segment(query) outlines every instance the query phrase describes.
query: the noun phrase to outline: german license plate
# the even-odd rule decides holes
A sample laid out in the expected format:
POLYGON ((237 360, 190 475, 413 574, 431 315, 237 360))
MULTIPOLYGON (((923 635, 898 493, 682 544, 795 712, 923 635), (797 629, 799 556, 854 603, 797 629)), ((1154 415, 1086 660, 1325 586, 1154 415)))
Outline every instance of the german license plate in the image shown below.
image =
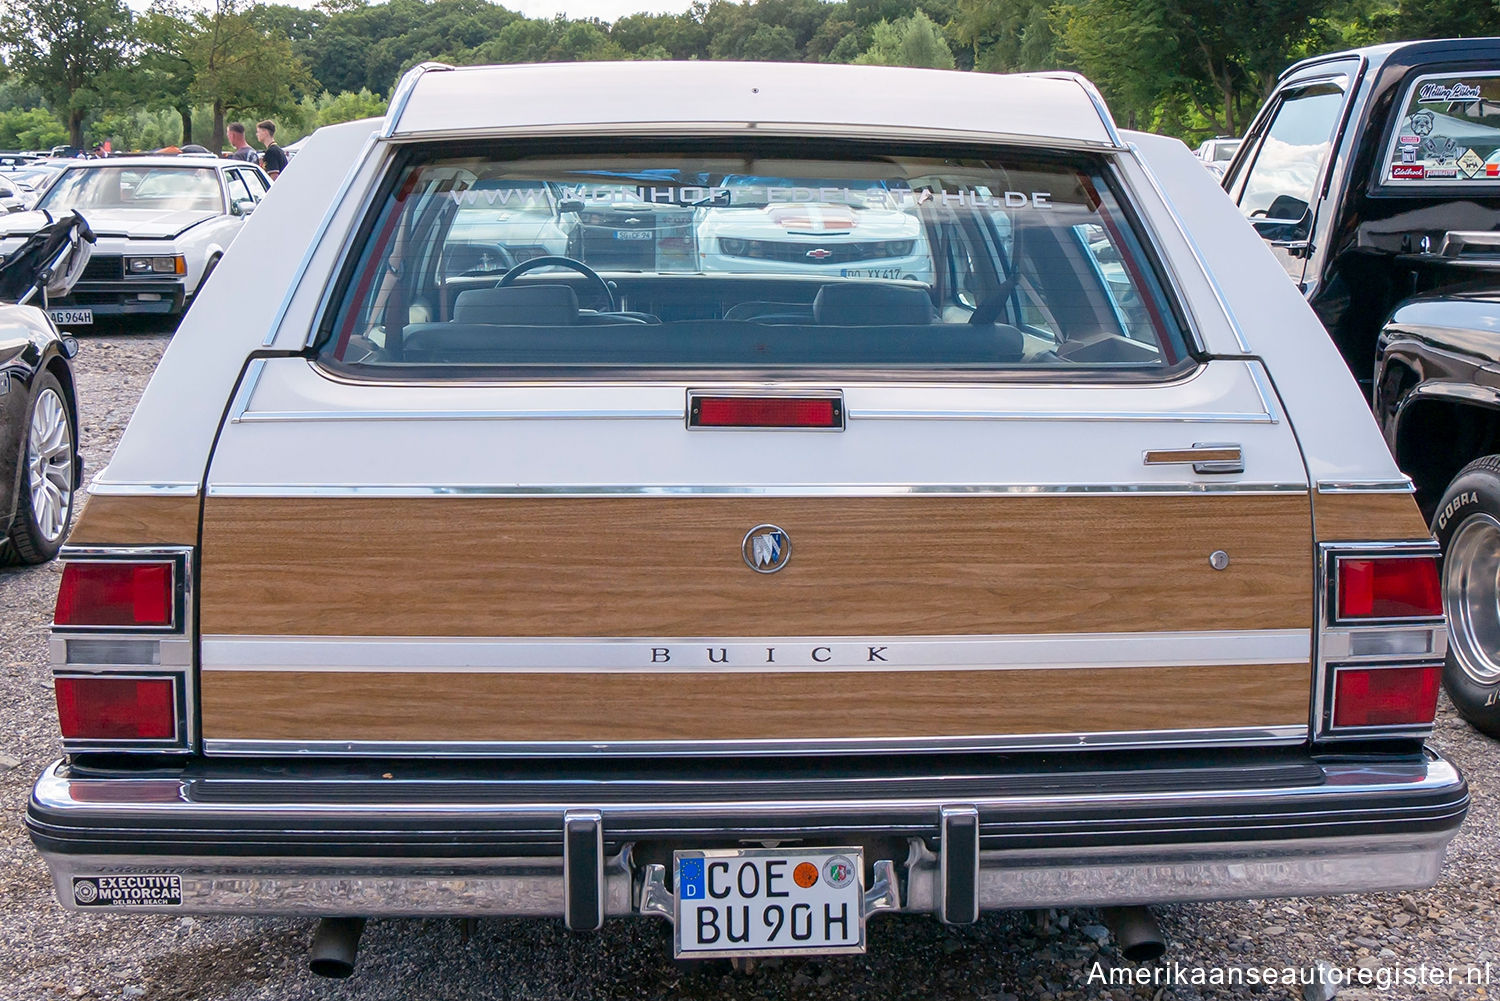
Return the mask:
POLYGON ((900 268, 846 268, 841 271, 841 277, 892 279, 899 279, 903 276, 900 268))
POLYGON ((617 230, 615 233, 615 239, 625 241, 649 241, 653 239, 654 235, 653 231, 647 230, 617 230))
POLYGON ((49 315, 56 325, 88 325, 93 323, 92 309, 66 309, 58 308, 48 310, 49 315))
POLYGON ((674 852, 677 956, 698 958, 770 955, 862 953, 866 950, 862 917, 864 883, 862 853, 858 847, 811 850, 737 849, 674 852))

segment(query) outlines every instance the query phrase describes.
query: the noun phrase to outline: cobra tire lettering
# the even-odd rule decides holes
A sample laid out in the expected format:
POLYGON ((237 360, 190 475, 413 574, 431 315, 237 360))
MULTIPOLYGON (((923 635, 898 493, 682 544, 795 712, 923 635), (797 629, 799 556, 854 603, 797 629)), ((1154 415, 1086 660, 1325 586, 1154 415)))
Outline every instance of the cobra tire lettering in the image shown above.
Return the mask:
POLYGON ((1437 524, 1439 530, 1443 530, 1452 516, 1456 513, 1466 504, 1477 503, 1478 495, 1476 491, 1464 491, 1446 505, 1438 517, 1437 524))

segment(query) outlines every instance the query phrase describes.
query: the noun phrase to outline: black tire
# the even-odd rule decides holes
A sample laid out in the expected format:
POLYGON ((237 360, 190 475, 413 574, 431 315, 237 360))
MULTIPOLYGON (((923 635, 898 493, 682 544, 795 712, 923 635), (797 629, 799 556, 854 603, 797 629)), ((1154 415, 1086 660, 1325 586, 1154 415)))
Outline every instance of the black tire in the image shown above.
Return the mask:
POLYGON ((39 564, 55 558, 68 534, 75 506, 78 459, 75 416, 72 405, 57 378, 49 372, 43 372, 33 380, 30 403, 22 428, 20 488, 9 536, 0 541, 0 565, 39 564), (67 475, 69 482, 59 531, 53 536, 39 523, 39 515, 33 504, 33 475, 28 456, 28 442, 33 419, 42 403, 49 394, 62 404, 70 465, 67 475))
POLYGON ((1500 607, 1496 603, 1496 560, 1483 554, 1500 540, 1500 455, 1490 455, 1471 462, 1458 473, 1439 500, 1431 528, 1443 550, 1442 586, 1450 633, 1449 650, 1443 673, 1445 690, 1461 715, 1478 730, 1492 737, 1500 737, 1500 634, 1500 607))

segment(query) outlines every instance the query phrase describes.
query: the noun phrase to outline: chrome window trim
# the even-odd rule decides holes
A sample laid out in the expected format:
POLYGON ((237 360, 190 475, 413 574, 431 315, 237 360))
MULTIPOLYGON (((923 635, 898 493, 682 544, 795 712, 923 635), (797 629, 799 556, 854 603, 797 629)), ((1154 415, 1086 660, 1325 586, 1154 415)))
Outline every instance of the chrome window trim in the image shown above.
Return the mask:
MULTIPOLYGON (((345 199, 355 180, 365 165, 380 133, 376 131, 369 135, 345 175, 338 189, 331 199, 322 219, 289 282, 272 321, 262 342, 263 347, 271 347, 278 337, 282 326, 300 287, 308 272, 313 258, 321 248, 322 243, 334 219, 345 203, 345 199)), ((316 335, 317 325, 313 324, 307 343, 316 335)), ((418 71, 409 71, 408 76, 418 71)))
POLYGON ((775 756, 806 754, 996 752, 1025 750, 1162 749, 1201 747, 1269 747, 1303 745, 1308 741, 1308 727, 1299 724, 1273 727, 1025 735, 1002 735, 955 738, 847 738, 816 740, 632 741, 477 742, 321 741, 208 739, 203 742, 204 753, 212 756, 287 757, 378 757, 427 758, 473 757, 490 758, 636 756, 653 758, 710 755, 775 756))
POLYGON ((136 739, 124 738, 62 738, 63 750, 69 754, 99 753, 120 754, 185 754, 194 714, 187 675, 181 671, 137 665, 127 668, 75 664, 53 672, 53 680, 101 678, 139 680, 163 680, 172 682, 175 709, 173 721, 174 732, 171 738, 136 739))
MULTIPOLYGON (((1237 318, 1228 303, 1228 299, 1213 273, 1207 266, 1200 246, 1137 146, 1131 142, 1128 149, 1141 173, 1170 218, 1177 233, 1189 248, 1198 271, 1211 290, 1221 313, 1230 326, 1238 346, 1243 354, 1251 355, 1252 349, 1237 318)), ((1175 270, 1175 255, 1162 254, 1158 246, 1158 254, 1173 273, 1174 278, 1181 276, 1175 270)), ((1198 348, 1207 350, 1200 331, 1192 329, 1198 348)), ((1151 222, 1143 219, 1148 229, 1152 226, 1151 222)), ((1179 280, 1175 285, 1180 291, 1182 284, 1179 280)))
POLYGON ((1126 146, 1100 92, 1092 82, 1080 74, 1072 72, 1043 72, 1031 74, 1042 78, 1071 81, 1076 84, 1083 90, 1099 117, 1114 149, 1123 150, 1126 146))
POLYGON ((1184 483, 1153 484, 1053 485, 995 484, 903 484, 669 485, 487 485, 444 487, 422 485, 209 483, 207 494, 211 497, 552 497, 721 496, 805 497, 970 496, 1024 496, 1070 494, 1130 494, 1160 496, 1192 496, 1204 494, 1274 495, 1308 493, 1304 483, 1184 483))
POLYGON ((491 128, 398 133, 381 139, 393 146, 468 141, 501 141, 519 138, 615 137, 626 138, 659 138, 663 136, 695 138, 737 138, 743 135, 814 139, 841 138, 865 140, 930 143, 960 143, 970 145, 1001 145, 1034 151, 1040 142, 1048 149, 1086 153, 1118 152, 1122 149, 1105 140, 1053 137, 981 130, 852 125, 847 122, 776 122, 727 120, 708 122, 647 122, 511 126, 497 125, 491 128))
POLYGON ((441 72, 455 70, 452 65, 435 61, 425 61, 408 70, 400 79, 393 91, 387 113, 377 135, 386 140, 396 134, 401 120, 421 78, 429 72, 437 71, 441 72))
POLYGON ((267 362, 265 358, 255 358, 250 361, 235 391, 228 415, 228 422, 232 424, 240 423, 248 408, 265 370, 267 362))

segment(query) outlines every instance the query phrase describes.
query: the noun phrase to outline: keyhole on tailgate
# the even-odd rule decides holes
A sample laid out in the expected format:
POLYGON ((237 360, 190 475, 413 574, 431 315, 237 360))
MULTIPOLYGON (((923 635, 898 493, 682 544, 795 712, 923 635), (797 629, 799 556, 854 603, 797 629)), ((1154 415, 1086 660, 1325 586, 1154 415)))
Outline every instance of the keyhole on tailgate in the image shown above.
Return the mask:
POLYGON ((1209 562, 1212 568, 1218 571, 1224 571, 1229 565, 1230 559, 1228 553, 1222 550, 1216 550, 1209 556, 1209 562))

